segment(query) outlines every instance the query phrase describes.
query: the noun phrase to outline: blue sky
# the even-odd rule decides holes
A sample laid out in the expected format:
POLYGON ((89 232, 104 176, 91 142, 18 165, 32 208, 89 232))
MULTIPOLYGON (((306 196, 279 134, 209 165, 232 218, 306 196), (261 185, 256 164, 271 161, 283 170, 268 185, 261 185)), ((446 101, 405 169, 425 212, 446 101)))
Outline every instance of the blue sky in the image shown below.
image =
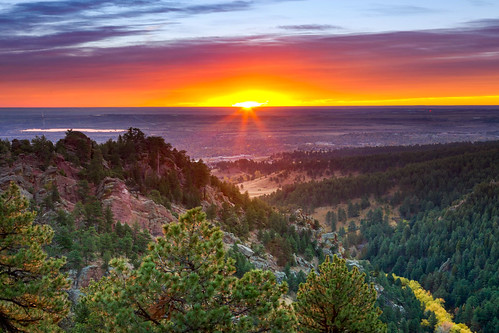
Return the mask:
POLYGON ((386 31, 404 31, 434 29, 444 29, 467 26, 471 22, 497 18, 499 14, 499 1, 474 0, 454 1, 446 0, 434 1, 422 0, 418 1, 310 0, 306 1, 292 0, 220 1, 154 1, 100 0, 25 1, 6 0, 0 6, 0 38, 16 37, 21 38, 47 36, 80 32, 84 45, 113 46, 135 43, 144 44, 190 38, 235 37, 259 35, 282 35, 314 33, 318 31, 337 34, 366 33, 386 31))

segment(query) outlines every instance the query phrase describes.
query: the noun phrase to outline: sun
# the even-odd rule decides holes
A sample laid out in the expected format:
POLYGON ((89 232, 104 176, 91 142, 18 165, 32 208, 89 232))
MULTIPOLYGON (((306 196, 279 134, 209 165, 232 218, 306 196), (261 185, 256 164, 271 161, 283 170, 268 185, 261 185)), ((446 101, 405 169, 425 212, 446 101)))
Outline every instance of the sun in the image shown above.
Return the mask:
POLYGON ((244 102, 239 102, 232 105, 232 106, 237 107, 241 107, 244 109, 252 109, 252 108, 261 106, 267 104, 267 102, 263 103, 258 102, 254 101, 246 101, 244 102))

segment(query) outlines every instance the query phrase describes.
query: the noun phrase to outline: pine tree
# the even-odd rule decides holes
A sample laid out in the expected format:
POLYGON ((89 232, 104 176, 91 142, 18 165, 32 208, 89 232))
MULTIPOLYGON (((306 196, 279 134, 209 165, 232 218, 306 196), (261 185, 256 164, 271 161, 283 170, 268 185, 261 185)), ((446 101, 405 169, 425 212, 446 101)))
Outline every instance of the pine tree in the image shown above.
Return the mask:
POLYGON ((48 258, 41 246, 51 243, 53 235, 52 229, 46 225, 33 225, 34 214, 28 210, 28 201, 21 197, 18 186, 12 185, 0 197, 0 331, 15 332, 55 332, 60 330, 57 323, 67 315, 69 308, 69 303, 64 289, 69 288, 69 282, 66 277, 59 273, 59 269, 64 265, 65 259, 48 258))
POLYGON ((113 268, 110 275, 89 286, 80 306, 81 312, 87 314, 78 316, 77 330, 99 332, 236 332, 293 331, 294 321, 287 307, 280 301, 280 297, 286 293, 286 284, 278 285, 273 273, 252 270, 239 279, 234 276, 234 260, 227 257, 223 245, 221 231, 207 222, 200 208, 196 208, 187 212, 177 223, 164 225, 164 236, 150 244, 149 250, 140 267, 134 271, 124 260, 114 260, 110 263, 113 268))
POLYGON ((335 255, 331 263, 329 257, 320 265, 318 275, 313 269, 308 276, 306 283, 300 285, 296 301, 294 305, 301 332, 328 332, 332 333, 347 332, 386 332, 386 327, 378 318, 381 312, 375 305, 376 297, 376 292, 373 285, 369 285, 364 282, 365 274, 361 274, 355 266, 351 271, 347 267, 344 259, 340 259, 335 255))

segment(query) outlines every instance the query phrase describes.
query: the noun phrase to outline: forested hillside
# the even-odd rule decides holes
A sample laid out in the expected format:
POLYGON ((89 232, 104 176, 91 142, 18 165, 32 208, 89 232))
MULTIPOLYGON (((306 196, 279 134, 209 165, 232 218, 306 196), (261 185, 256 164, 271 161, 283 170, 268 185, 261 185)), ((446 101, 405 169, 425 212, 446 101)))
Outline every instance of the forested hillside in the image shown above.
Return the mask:
MULTIPOLYGON (((189 329, 243 331, 307 331, 307 327, 322 327, 307 305, 314 300, 328 308, 352 302, 350 298, 321 298, 351 279, 359 303, 366 307, 365 317, 353 308, 338 312, 346 318, 336 321, 331 313, 321 322, 328 327, 354 328, 361 331, 426 332, 458 326, 449 321, 436 322, 436 310, 425 310, 413 291, 390 273, 419 281, 423 287, 446 300, 447 311, 456 315, 454 320, 466 323, 478 331, 493 332, 497 317, 497 234, 486 230, 497 230, 497 186, 492 180, 497 173, 498 143, 490 143, 396 148, 390 153, 380 150, 342 151, 338 153, 293 153, 294 164, 309 168, 315 160, 324 175, 323 160, 339 158, 326 164, 333 174, 351 167, 357 174, 287 187, 262 201, 241 193, 237 187, 216 178, 202 161, 194 161, 183 151, 178 151, 160 137, 147 137, 139 129, 131 128, 116 140, 98 144, 80 132, 68 131, 65 138, 54 144, 43 137, 30 140, 0 141, 1 232, 0 281, 4 287, 0 307, 0 328, 9 332, 28 327, 46 327, 76 332, 129 330, 131 326, 140 331, 177 331, 173 327, 189 329), (32 273, 32 280, 43 279, 43 274, 24 266, 18 271, 12 267, 32 255, 44 266, 45 254, 57 259, 51 267, 51 279, 59 282, 47 289, 57 296, 57 312, 36 319, 32 307, 51 309, 53 305, 47 297, 31 303, 29 292, 19 287, 18 277, 32 273), (330 232, 305 212, 321 205, 333 205, 349 203, 342 220, 355 216, 360 223, 352 222, 336 234, 330 232), (211 303, 199 296, 208 291, 217 297, 211 303), (332 275, 330 280, 321 282, 320 271, 332 275), (293 306, 284 306, 283 297, 297 301, 293 306), (395 222, 389 213, 399 210, 401 218, 395 222), (32 238, 33 230, 43 230, 43 236, 32 238), (70 277, 71 283, 62 280, 59 270, 70 277), (332 257, 336 254, 345 257, 347 261, 332 257), (106 313, 109 320, 103 320, 100 313, 106 313), (15 307, 26 301, 25 309, 15 307), (23 202, 22 197, 29 199, 29 207, 23 202), (13 255, 24 248, 19 258, 13 255), (6 315, 16 312, 15 319, 6 315)), ((340 214, 329 212, 328 223, 339 220, 340 214)))
POLYGON ((365 239, 367 246, 364 258, 368 259, 378 269, 419 281, 424 288, 432 292, 435 297, 446 300, 446 307, 456 314, 456 321, 468 324, 473 331, 496 332, 499 325, 499 183, 477 185, 475 190, 454 206, 442 210, 434 209, 424 211, 413 217, 410 221, 402 222, 394 228, 388 224, 386 219, 369 218, 363 221, 360 230, 365 239))
MULTIPOLYGON (((382 155, 355 157, 362 162, 357 161, 351 165, 351 171, 360 171, 360 175, 328 179, 323 181, 314 181, 287 186, 266 198, 269 203, 281 206, 288 206, 313 208, 330 204, 335 204, 367 195, 372 195, 377 198, 389 201, 392 206, 402 205, 401 212, 404 216, 408 217, 422 210, 432 209, 426 205, 437 207, 446 207, 463 195, 470 192, 476 184, 496 179, 499 174, 499 143, 495 142, 488 143, 466 144, 460 146, 436 146, 434 151, 425 154, 418 151, 395 154, 389 153, 382 155), (362 163, 364 167, 358 168, 362 163), (388 192, 394 190, 393 194, 388 192)), ((340 159, 339 165, 349 165, 348 159, 340 159)), ((319 166, 317 170, 325 170, 319 166)), ((330 167, 333 172, 336 167, 330 167)), ((333 166, 336 162, 330 162, 333 166)), ((319 159, 318 164, 322 163, 319 159)))
POLYGON ((445 299, 445 308, 455 315, 455 321, 467 324, 473 331, 486 332, 496 332, 499 327, 499 182, 499 142, 459 144, 436 146, 434 151, 421 151, 420 147, 400 153, 391 153, 340 158, 341 164, 350 159, 363 159, 367 165, 362 169, 352 164, 352 170, 360 171, 358 175, 304 183, 287 186, 266 198, 267 202, 282 207, 307 207, 311 210, 324 205, 333 207, 327 222, 335 224, 340 220, 347 221, 355 215, 360 224, 351 222, 348 228, 341 228, 339 233, 340 241, 346 249, 357 249, 352 253, 360 258, 369 260, 376 271, 384 271, 418 281, 437 298, 445 299), (341 208, 334 210, 335 205, 348 203, 357 213, 346 212, 341 208), (361 208, 367 213, 358 214, 361 208), (367 200, 368 205, 362 205, 367 200))

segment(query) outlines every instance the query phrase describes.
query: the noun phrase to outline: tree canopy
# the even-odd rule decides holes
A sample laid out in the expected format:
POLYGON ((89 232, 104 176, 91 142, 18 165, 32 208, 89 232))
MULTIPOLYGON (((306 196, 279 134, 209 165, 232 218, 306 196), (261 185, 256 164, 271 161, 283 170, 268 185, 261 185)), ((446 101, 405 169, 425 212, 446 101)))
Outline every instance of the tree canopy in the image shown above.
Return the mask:
POLYGON ((41 246, 51 243, 53 235, 52 229, 46 225, 32 225, 35 215, 28 210, 28 201, 20 195, 19 187, 12 185, 0 197, 0 329, 9 332, 55 332, 60 330, 57 323, 68 314, 69 304, 65 290, 69 287, 69 283, 65 276, 59 273, 59 269, 64 265, 65 259, 48 258, 41 246))
POLYGON ((300 285, 297 296, 297 300, 294 304, 298 321, 303 332, 326 332, 330 333, 349 332, 386 332, 386 326, 378 318, 381 312, 375 305, 376 299, 376 293, 373 284, 368 285, 364 280, 365 274, 359 272, 356 266, 349 270, 344 260, 334 255, 332 263, 328 257, 319 267, 319 275, 313 269, 308 276, 306 283, 300 285))
POLYGON ((110 275, 89 286, 83 299, 81 313, 77 328, 82 332, 88 329, 99 332, 225 332, 229 331, 248 332, 293 332, 295 322, 289 309, 282 303, 280 297, 286 292, 287 286, 277 284, 275 276, 271 272, 255 270, 248 272, 240 279, 234 276, 234 260, 226 255, 222 240, 223 234, 219 229, 209 224, 200 208, 196 208, 187 212, 177 223, 164 225, 164 236, 151 243, 147 254, 139 268, 134 270, 123 260, 113 260, 111 264, 113 269, 110 275))

